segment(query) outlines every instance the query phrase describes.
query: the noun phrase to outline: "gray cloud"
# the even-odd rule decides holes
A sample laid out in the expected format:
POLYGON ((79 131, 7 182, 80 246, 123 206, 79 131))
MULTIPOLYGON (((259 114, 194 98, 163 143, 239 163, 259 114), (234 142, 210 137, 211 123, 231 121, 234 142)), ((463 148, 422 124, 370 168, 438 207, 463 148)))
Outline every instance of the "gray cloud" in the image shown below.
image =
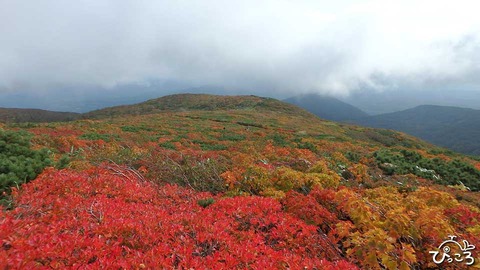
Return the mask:
POLYGON ((361 88, 383 90, 406 84, 421 88, 426 84, 458 84, 480 89, 480 21, 476 13, 479 7, 476 1, 458 1, 452 4, 439 1, 367 1, 344 1, 340 4, 329 1, 291 1, 283 0, 251 1, 224 1, 216 0, 194 1, 137 1, 113 0, 47 1, 0 0, 0 91, 19 91, 26 89, 45 91, 59 85, 95 85, 106 88, 127 84, 139 84, 162 80, 180 81, 195 86, 208 84, 280 93, 305 92, 310 91, 343 95, 361 88))

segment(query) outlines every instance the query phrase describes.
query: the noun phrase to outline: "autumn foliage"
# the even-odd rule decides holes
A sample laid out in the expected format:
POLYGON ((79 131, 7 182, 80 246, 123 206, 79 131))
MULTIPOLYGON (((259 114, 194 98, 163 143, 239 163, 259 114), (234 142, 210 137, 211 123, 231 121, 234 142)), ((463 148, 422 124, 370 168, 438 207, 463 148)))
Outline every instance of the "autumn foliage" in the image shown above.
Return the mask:
POLYGON ((215 202, 203 209, 197 202, 201 199, 213 196, 176 186, 167 185, 160 187, 140 179, 136 175, 124 170, 93 169, 80 173, 67 170, 48 170, 32 183, 26 185, 16 195, 17 208, 5 214, 0 224, 0 268, 26 268, 43 267, 56 269, 86 267, 93 269, 102 268, 203 268, 207 266, 214 269, 249 268, 265 269, 278 268, 291 268, 296 269, 318 267, 325 269, 356 269, 355 265, 342 260, 335 249, 316 228, 289 214, 282 211, 280 203, 274 199, 258 197, 215 198, 215 202))
MULTIPOLYGON (((0 209, 0 269, 62 268, 113 269, 244 269, 406 269, 463 268, 465 264, 435 265, 430 253, 451 234, 466 240, 480 248, 480 196, 477 190, 480 164, 477 160, 440 149, 399 133, 363 128, 321 120, 291 107, 282 108, 280 104, 250 98, 230 104, 231 100, 222 98, 220 103, 230 109, 220 109, 206 97, 200 103, 190 100, 181 106, 193 106, 190 110, 174 111, 171 103, 145 104, 143 108, 128 107, 121 117, 99 114, 103 120, 80 120, 75 122, 1 126, 7 130, 25 130, 33 134, 29 151, 44 151, 57 169, 48 168, 34 180, 12 190, 13 198, 7 208, 0 209), (152 115, 136 115, 136 109, 145 110, 152 115), (169 110, 159 111, 162 106, 169 110)), ((476 249, 473 254, 480 263, 479 253, 476 249)))

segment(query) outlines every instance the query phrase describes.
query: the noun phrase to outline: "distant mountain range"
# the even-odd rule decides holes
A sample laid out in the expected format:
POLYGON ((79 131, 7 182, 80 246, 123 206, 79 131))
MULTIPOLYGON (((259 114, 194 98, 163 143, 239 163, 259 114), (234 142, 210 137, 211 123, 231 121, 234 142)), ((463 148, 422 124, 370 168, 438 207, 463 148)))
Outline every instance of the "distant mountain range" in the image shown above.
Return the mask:
POLYGON ((349 96, 340 98, 339 99, 358 108, 371 115, 375 115, 400 111, 426 104, 445 106, 451 106, 465 108, 480 109, 480 96, 477 90, 447 89, 436 88, 428 89, 416 89, 405 86, 397 89, 393 89, 386 91, 380 91, 369 90, 353 92, 349 96))
POLYGON ((437 145, 445 147, 458 152, 474 155, 480 155, 480 110, 462 108, 446 106, 424 105, 401 111, 371 116, 356 107, 335 98, 311 94, 289 98, 284 101, 293 105, 288 105, 275 99, 252 96, 217 96, 202 94, 176 94, 146 101, 136 104, 111 107, 93 111, 83 114, 67 112, 58 112, 35 109, 18 109, 0 108, 0 122, 44 122, 67 121, 79 119, 95 119, 123 115, 139 115, 157 113, 162 111, 209 110, 217 108, 232 109, 276 110, 280 108, 284 110, 288 109, 291 114, 305 115, 308 111, 326 120, 347 122, 369 127, 391 129, 407 133, 437 145))
POLYGON ((391 129, 407 133, 437 145, 445 147, 455 151, 473 155, 480 155, 480 110, 471 109, 447 106, 427 105, 423 105, 413 108, 396 112, 370 116, 361 110, 349 104, 334 98, 317 95, 313 94, 291 98, 284 100, 307 110, 324 119, 335 121, 342 121, 370 127, 391 129))
POLYGON ((357 119, 351 121, 357 124, 372 127, 392 129, 407 133, 425 140, 437 145, 443 146, 452 150, 468 154, 476 155, 480 155, 480 110, 445 106, 423 105, 414 108, 397 112, 384 114, 357 119))

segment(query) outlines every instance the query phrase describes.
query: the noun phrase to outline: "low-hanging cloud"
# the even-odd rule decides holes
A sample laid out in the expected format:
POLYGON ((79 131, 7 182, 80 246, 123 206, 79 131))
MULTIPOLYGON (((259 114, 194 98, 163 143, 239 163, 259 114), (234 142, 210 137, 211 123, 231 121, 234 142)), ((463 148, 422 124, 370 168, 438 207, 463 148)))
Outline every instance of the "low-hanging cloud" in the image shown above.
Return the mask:
POLYGON ((480 6, 474 1, 341 1, 293 1, 281 0, 253 1, 249 0, 237 1, 208 0, 202 1, 127 1, 121 0, 45 1, 3 0, 0 4, 0 91, 19 91, 23 89, 46 89, 60 85, 95 85, 106 87, 159 80, 173 80, 187 82, 191 85, 211 85, 286 93, 297 92, 316 92, 343 95, 360 88, 387 89, 399 84, 413 85, 455 83, 480 87, 480 76, 475 76, 480 70, 480 20, 477 13, 480 6))

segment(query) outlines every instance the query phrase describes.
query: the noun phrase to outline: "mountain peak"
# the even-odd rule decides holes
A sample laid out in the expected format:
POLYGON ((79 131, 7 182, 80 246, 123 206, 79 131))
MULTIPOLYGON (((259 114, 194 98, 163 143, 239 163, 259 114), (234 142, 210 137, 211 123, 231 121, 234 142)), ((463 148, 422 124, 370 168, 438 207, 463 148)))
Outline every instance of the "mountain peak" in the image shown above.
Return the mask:
POLYGON ((251 95, 232 96, 222 95, 200 94, 184 93, 182 94, 175 94, 153 99, 137 104, 111 107, 90 112, 84 115, 85 118, 98 118, 122 115, 137 115, 150 114, 169 111, 226 110, 264 110, 285 112, 287 113, 305 115, 311 115, 304 110, 292 105, 272 98, 262 97, 251 95))

